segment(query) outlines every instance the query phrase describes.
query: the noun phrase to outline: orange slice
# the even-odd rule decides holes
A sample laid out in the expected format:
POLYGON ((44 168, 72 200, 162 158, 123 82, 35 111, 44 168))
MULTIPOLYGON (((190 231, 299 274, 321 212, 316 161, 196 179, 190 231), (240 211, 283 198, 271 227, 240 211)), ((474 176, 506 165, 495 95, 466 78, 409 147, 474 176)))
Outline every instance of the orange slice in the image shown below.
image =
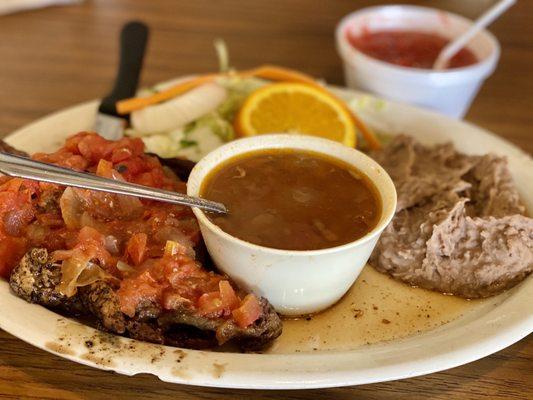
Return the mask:
POLYGON ((270 84, 255 91, 247 98, 240 110, 235 121, 235 129, 240 136, 250 136, 268 133, 294 133, 305 134, 322 137, 339 142, 351 147, 355 147, 356 141, 356 129, 351 115, 344 104, 320 88, 304 83, 283 82, 270 84))

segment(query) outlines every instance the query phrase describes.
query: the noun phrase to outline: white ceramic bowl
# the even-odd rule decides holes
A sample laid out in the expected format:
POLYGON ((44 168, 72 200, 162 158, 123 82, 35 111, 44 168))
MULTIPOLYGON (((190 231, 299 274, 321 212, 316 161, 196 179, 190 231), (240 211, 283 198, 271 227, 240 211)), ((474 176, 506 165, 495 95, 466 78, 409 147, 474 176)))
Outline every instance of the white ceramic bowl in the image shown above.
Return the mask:
POLYGON ((398 66, 372 58, 354 48, 347 40, 347 34, 359 35, 363 32, 394 30, 404 30, 435 33, 452 40, 471 27, 472 21, 458 15, 436 9, 414 6, 380 6, 361 9, 344 17, 336 27, 336 41, 338 53, 343 61, 346 82, 349 87, 369 91, 389 99, 418 105, 435 110, 455 118, 463 117, 485 79, 494 71, 500 55, 500 47, 495 37, 485 29, 479 33, 469 42, 468 47, 480 61, 470 66, 441 71, 436 71, 398 66))
POLYGON ((322 153, 348 163, 367 175, 377 188, 382 202, 382 215, 376 227, 365 236, 351 243, 327 249, 304 251, 292 251, 269 248, 253 244, 229 235, 210 221, 200 209, 194 209, 208 250, 216 265, 241 285, 259 295, 267 298, 278 312, 287 315, 300 315, 320 311, 333 304, 343 296, 353 283, 366 263, 381 233, 393 217, 396 205, 396 192, 392 181, 383 168, 369 157, 354 149, 329 140, 308 136, 279 134, 257 136, 233 141, 211 152, 194 167, 189 178, 187 193, 192 196, 199 196, 202 182, 212 169, 225 161, 237 155, 260 149, 287 148, 312 151, 322 153))

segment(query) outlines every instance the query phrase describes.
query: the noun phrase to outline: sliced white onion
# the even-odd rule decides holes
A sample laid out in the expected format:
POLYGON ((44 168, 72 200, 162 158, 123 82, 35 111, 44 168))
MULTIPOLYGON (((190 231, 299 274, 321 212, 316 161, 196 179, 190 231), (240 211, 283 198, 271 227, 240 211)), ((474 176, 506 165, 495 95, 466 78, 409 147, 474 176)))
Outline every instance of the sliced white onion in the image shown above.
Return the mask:
POLYGON ((187 254, 187 247, 180 243, 175 241, 167 240, 166 243, 164 253, 168 256, 172 256, 180 254, 187 254))
POLYGON ((105 280, 109 275, 101 267, 94 263, 88 262, 86 267, 79 276, 77 280, 77 287, 87 286, 99 280, 105 280))
POLYGON ((109 275, 96 264, 91 262, 87 258, 74 256, 62 262, 61 270, 62 274, 60 285, 58 287, 58 292, 68 297, 73 296, 77 291, 77 287, 86 286, 97 281, 97 280, 106 279, 109 275))
POLYGON ((132 273, 136 271, 135 268, 124 262, 119 260, 116 266, 119 271, 127 274, 132 273))
POLYGON ((105 247, 110 253, 114 255, 118 255, 120 252, 119 242, 117 238, 113 235, 109 235, 105 237, 105 247))
POLYGON ((60 207, 63 219, 67 228, 72 229, 80 228, 80 220, 83 213, 83 206, 80 200, 77 195, 71 187, 67 187, 63 193, 60 199, 60 207))
POLYGON ((63 261, 61 265, 61 280, 58 289, 59 293, 68 297, 75 295, 78 287, 86 286, 100 280, 116 281, 117 279, 104 270, 97 264, 92 262, 85 256, 73 249, 73 255, 69 258, 63 261))
POLYGON ((225 100, 227 93, 225 88, 215 83, 207 83, 196 88, 180 96, 160 104, 147 107, 131 113, 131 122, 133 129, 142 134, 157 133, 168 131, 187 124, 214 110, 225 100))

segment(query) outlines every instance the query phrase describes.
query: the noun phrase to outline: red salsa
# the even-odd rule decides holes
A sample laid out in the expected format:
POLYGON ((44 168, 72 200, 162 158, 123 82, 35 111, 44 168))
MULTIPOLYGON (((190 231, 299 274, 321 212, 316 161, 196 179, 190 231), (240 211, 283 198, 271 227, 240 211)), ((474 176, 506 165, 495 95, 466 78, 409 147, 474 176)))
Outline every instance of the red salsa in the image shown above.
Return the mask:
MULTIPOLYGON (((440 52, 449 42, 449 40, 437 34, 433 33, 410 31, 403 31, 389 30, 391 31, 370 32, 357 35, 347 32, 347 39, 354 48, 371 57, 389 63, 407 67, 427 69, 431 69, 440 52)), ((446 69, 458 68, 472 65, 478 61, 472 51, 467 48, 462 48, 450 61, 446 69)))
MULTIPOLYGON (((241 327, 246 327, 258 318, 261 310, 257 298, 251 294, 241 297, 225 276, 207 270, 196 260, 195 249, 200 240, 199 226, 191 210, 187 207, 123 196, 3 176, 0 180, 0 276, 6 278, 25 253, 32 247, 47 248, 55 261, 61 263, 62 275, 59 291, 66 296, 73 296, 78 288, 102 279, 110 282, 116 287, 122 313, 131 317, 135 315, 138 306, 145 301, 159 303, 163 310, 177 310, 185 307, 207 317, 231 319, 241 327)), ((106 140, 96 134, 83 132, 69 138, 61 149, 51 154, 39 153, 33 155, 34 159, 113 179, 185 193, 186 185, 160 163, 157 158, 144 154, 144 145, 140 139, 125 138, 114 142, 106 140)))

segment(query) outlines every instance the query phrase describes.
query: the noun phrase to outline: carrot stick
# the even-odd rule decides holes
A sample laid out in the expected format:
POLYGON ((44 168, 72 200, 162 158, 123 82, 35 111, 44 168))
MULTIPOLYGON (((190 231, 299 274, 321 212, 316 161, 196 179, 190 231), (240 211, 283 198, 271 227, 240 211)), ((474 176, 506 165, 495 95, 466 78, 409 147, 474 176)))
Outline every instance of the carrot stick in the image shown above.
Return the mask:
POLYGON ((353 121, 357 128, 361 133, 363 137, 369 146, 373 150, 380 150, 382 146, 380 142, 374 134, 355 114, 350 110, 349 110, 353 121))
POLYGON ((122 100, 118 102, 116 107, 119 114, 127 114, 133 111, 168 100, 201 85, 212 81, 222 74, 208 74, 176 84, 170 88, 146 97, 139 97, 122 100))
POLYGON ((324 87, 320 85, 313 81, 315 87, 322 90, 325 93, 336 100, 349 114, 353 122, 356 127, 361 133, 363 137, 369 146, 373 150, 377 150, 381 149, 381 144, 377 138, 374 134, 359 118, 346 104, 343 100, 339 98, 324 87))
POLYGON ((287 81, 300 83, 304 83, 313 85, 317 85, 315 80, 310 76, 301 72, 277 66, 269 65, 264 65, 248 71, 244 71, 238 75, 243 76, 247 76, 247 75, 274 81, 287 81))
MULTIPOLYGON (((146 97, 131 98, 117 102, 117 112, 120 114, 126 114, 144 107, 162 102, 191 90, 198 86, 212 81, 218 77, 226 75, 219 72, 219 74, 209 74, 188 80, 180 83, 170 88, 146 97)), ((245 77, 258 77, 270 80, 279 81, 289 81, 313 84, 314 82, 313 78, 309 76, 293 70, 272 66, 267 65, 238 73, 238 76, 245 77)))

